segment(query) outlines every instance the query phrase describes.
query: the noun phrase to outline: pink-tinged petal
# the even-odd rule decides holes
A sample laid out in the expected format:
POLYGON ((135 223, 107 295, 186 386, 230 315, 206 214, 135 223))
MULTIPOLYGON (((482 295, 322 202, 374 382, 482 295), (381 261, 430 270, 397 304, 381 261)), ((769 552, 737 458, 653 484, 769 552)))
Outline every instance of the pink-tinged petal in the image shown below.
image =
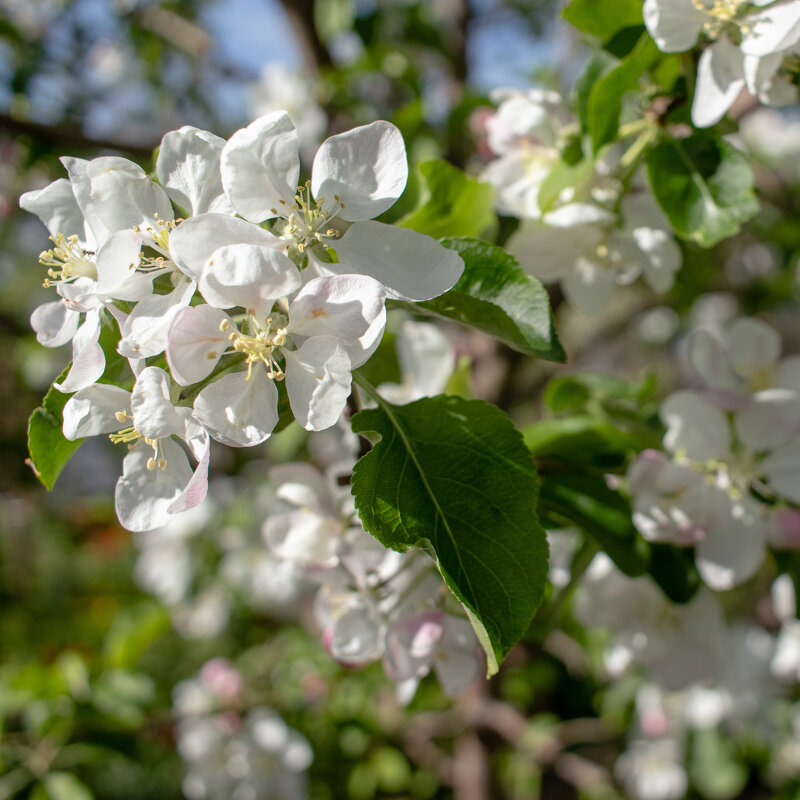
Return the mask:
POLYGON ((94 250, 95 244, 93 235, 87 228, 83 214, 76 200, 70 181, 62 178, 55 181, 41 189, 27 192, 20 196, 20 207, 39 217, 53 237, 60 233, 67 237, 77 234, 82 250, 94 250))
POLYGON ((180 446, 169 438, 159 442, 159 458, 166 460, 165 468, 148 469, 148 463, 153 456, 153 449, 142 443, 126 455, 123 463, 123 473, 116 485, 115 504, 119 521, 126 529, 134 532, 151 530, 167 523, 172 517, 169 509, 179 497, 192 478, 192 472, 186 455, 180 446))
POLYGON ((200 280, 199 290, 209 304, 221 308, 240 306, 254 311, 260 320, 266 317, 277 299, 292 293, 301 286, 302 282, 298 269, 286 255, 271 248, 253 244, 235 244, 221 247, 214 252, 200 280))
POLYGON ((694 48, 703 25, 708 19, 707 15, 696 8, 692 0, 645 0, 643 10, 644 22, 649 32, 662 52, 680 52, 694 48))
POLYGON ((387 629, 383 664, 385 672, 392 681, 399 682, 414 677, 421 677, 428 672, 435 658, 436 649, 444 634, 444 625, 445 615, 439 609, 418 614, 400 617, 392 622, 387 629))
POLYGON ((456 252, 445 247, 431 237, 406 229, 373 221, 355 223, 345 233, 342 238, 332 243, 340 262, 332 267, 340 274, 356 273, 372 277, 386 287, 388 296, 393 298, 419 301, 430 299, 444 293, 455 285, 464 271, 464 262, 456 252))
POLYGON ((770 544, 777 549, 800 549, 800 510, 787 508, 773 513, 773 525, 769 528, 770 544))
POLYGON ((211 453, 210 438, 204 431, 201 436, 197 437, 194 443, 193 454, 199 456, 198 463, 189 481, 181 493, 167 509, 170 514, 178 514, 196 507, 206 498, 208 487, 208 473, 211 453))
POLYGON ((175 316, 168 331, 166 353, 166 357, 173 379, 181 385, 188 385, 199 382, 209 376, 217 364, 224 350, 228 347, 229 337, 227 331, 222 331, 220 326, 226 323, 232 330, 233 322, 225 312, 211 306, 205 304, 181 308, 175 316))
POLYGON ((692 109, 692 121, 697 128, 705 128, 716 124, 730 108, 745 86, 743 67, 743 57, 739 48, 724 36, 703 51, 698 64, 696 88, 692 109))
POLYGON ((175 315, 190 303, 196 288, 195 283, 187 279, 182 279, 179 285, 167 295, 151 295, 139 302, 128 317, 121 331, 122 338, 118 344, 118 353, 130 359, 138 359, 158 355, 164 351, 168 342, 168 332, 175 315))
POLYGON ((445 694, 452 699, 459 696, 477 679, 484 669, 484 661, 473 628, 466 619, 447 615, 445 619, 444 634, 438 648, 434 668, 438 679, 445 694))
POLYGON ((391 207, 402 194, 408 178, 408 167, 402 134, 394 125, 385 121, 378 121, 329 138, 322 144, 314 160, 312 171, 312 192, 318 203, 331 212, 336 211, 341 218, 352 222, 373 219, 391 207))
POLYGON ((253 368, 249 381, 246 372, 237 372, 224 375, 201 391, 194 403, 195 417, 209 432, 214 439, 230 446, 247 447, 260 444, 268 439, 278 421, 278 393, 273 381, 268 378, 264 369, 258 365, 253 368))
POLYGON ((323 430, 335 425, 345 406, 351 390, 351 363, 345 349, 336 338, 325 336, 317 336, 307 340, 295 351, 283 350, 286 362, 286 387, 293 414, 299 423, 308 430, 323 430))
POLYGON ((105 356, 99 342, 101 327, 99 310, 87 313, 84 323, 80 327, 73 338, 73 357, 72 366, 69 373, 63 382, 53 384, 60 392, 71 393, 89 386, 94 383, 102 376, 105 369, 105 356))
POLYGON ((37 341, 44 346, 53 348, 61 346, 72 340, 78 328, 80 313, 69 308, 63 300, 57 300, 38 306, 32 314, 30 319, 31 325, 36 334, 37 341))
POLYGON ((208 267, 208 263, 216 250, 227 245, 244 244, 260 245, 266 247, 282 248, 285 243, 267 231, 247 221, 222 214, 207 213, 187 220, 176 227, 169 237, 170 254, 177 266, 187 275, 198 282, 208 267))
POLYGON ((664 446, 672 453, 680 451, 690 460, 701 462, 728 456, 730 451, 730 427, 727 417, 723 412, 707 403, 700 394, 689 390, 674 393, 667 397, 660 407, 660 415, 668 430, 664 438, 664 446))
POLYGON ((191 126, 184 126, 177 130, 167 133, 162 140, 156 164, 156 172, 160 181, 173 201, 194 216, 208 212, 234 214, 233 208, 225 195, 220 176, 220 158, 225 140, 207 131, 191 126))
POLYGON ((382 284, 371 278, 361 275, 336 275, 336 276, 316 278, 307 283, 296 295, 289 308, 289 331, 304 336, 328 335, 336 337, 348 346, 357 343, 370 329, 373 323, 382 315, 386 293, 382 284))
POLYGON ((339 562, 337 553, 340 543, 343 530, 342 524, 337 518, 317 513, 309 509, 303 509, 296 511, 268 516, 262 530, 263 536, 270 548, 279 558, 289 560, 305 568, 312 569, 324 569, 333 567, 339 562))
POLYGON ((235 132, 221 151, 221 179, 229 200, 239 214, 250 222, 258 222, 280 215, 284 208, 294 208, 294 199, 298 184, 300 169, 297 131, 286 111, 277 111, 259 118, 245 128, 235 132))
POLYGON ((119 421, 115 415, 119 412, 130 413, 130 392, 116 386, 104 384, 93 384, 75 393, 66 403, 63 410, 63 435, 70 440, 114 432, 130 426, 130 421, 119 421))

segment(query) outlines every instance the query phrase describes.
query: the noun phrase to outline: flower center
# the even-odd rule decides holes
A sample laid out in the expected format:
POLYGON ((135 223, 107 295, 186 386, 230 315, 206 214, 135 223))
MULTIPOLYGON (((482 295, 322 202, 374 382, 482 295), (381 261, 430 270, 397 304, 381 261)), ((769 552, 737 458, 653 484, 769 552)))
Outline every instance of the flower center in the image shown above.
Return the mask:
MULTIPOLYGON (((293 240, 301 253, 310 245, 330 239, 335 239, 341 237, 341 231, 331 225, 345 205, 338 195, 334 195, 334 211, 326 209, 326 200, 322 197, 315 201, 311 196, 309 180, 304 185, 298 188, 298 192, 295 198, 295 208, 290 210, 271 208, 272 213, 285 219, 286 223, 282 232, 284 238, 293 240)), ((280 203, 285 206, 286 202, 281 199, 280 203)))
POLYGON ((741 7, 746 4, 746 0, 713 0, 710 5, 702 0, 692 0, 694 7, 710 17, 703 25, 703 30, 710 39, 717 39, 729 24, 736 24, 744 30, 744 27, 735 21, 741 7))
MULTIPOLYGON (((144 436, 132 425, 115 433, 109 434, 110 441, 114 444, 125 443, 131 449, 139 444, 140 441, 153 448, 153 456, 147 460, 147 469, 153 471, 157 466, 159 470, 165 470, 167 466, 167 460, 159 452, 159 444, 160 440, 152 439, 144 436)), ((132 421, 132 417, 124 410, 115 413, 115 417, 119 422, 132 421)))
MULTIPOLYGON (((263 325, 251 314, 246 318, 253 333, 247 333, 237 330, 230 331, 229 338, 234 352, 242 353, 246 356, 247 372, 247 380, 251 380, 253 364, 262 363, 266 367, 268 378, 275 380, 280 380, 284 378, 284 373, 273 355, 274 350, 285 345, 287 341, 288 332, 283 319, 275 319, 271 316, 267 318, 263 325)), ((230 328, 230 323, 224 319, 220 324, 220 330, 224 332, 230 328)))
POLYGON ((39 254, 39 262, 44 266, 48 267, 48 277, 43 281, 43 285, 46 289, 52 285, 69 282, 80 277, 87 277, 97 280, 97 273, 94 261, 90 258, 90 254, 86 252, 79 246, 77 234, 67 237, 60 233, 55 236, 49 237, 55 247, 39 254))

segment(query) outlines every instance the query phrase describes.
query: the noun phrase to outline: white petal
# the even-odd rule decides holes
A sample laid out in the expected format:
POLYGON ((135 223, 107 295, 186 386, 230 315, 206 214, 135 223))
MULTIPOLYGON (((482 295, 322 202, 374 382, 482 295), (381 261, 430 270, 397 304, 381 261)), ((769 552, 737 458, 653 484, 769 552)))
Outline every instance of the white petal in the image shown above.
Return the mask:
POLYGON ((170 371, 175 381, 185 386, 196 383, 208 377, 216 366, 223 351, 227 348, 229 341, 228 333, 219 328, 224 321, 233 328, 233 323, 225 312, 205 304, 179 309, 170 326, 167 339, 166 356, 170 371))
POLYGON ((800 503, 800 438, 794 438, 782 447, 777 449, 761 463, 761 468, 766 475, 767 481, 773 490, 783 497, 795 503, 800 503))
POLYGON ((143 235, 147 232, 147 228, 157 229, 156 216, 163 221, 173 220, 172 207, 164 190, 150 179, 141 167, 123 158, 108 156, 95 159, 87 163, 86 174, 90 189, 90 202, 93 214, 99 219, 109 233, 128 228, 140 227, 143 235))
MULTIPOLYGON (((117 299, 121 299, 117 290, 131 278, 137 275, 135 271, 140 262, 140 254, 142 243, 141 237, 134 231, 125 229, 114 233, 101 245, 96 254, 95 261, 97 272, 97 293, 117 299)), ((149 279, 142 275, 147 285, 151 285, 149 279)), ((152 292, 152 288, 144 296, 152 292)))
POLYGON ((204 214, 187 220, 176 227, 169 237, 170 254, 177 265, 183 272, 194 280, 199 281, 215 251, 227 245, 242 244, 251 244, 269 247, 281 247, 283 243, 279 239, 263 229, 244 220, 222 214, 204 214))
POLYGON ((778 361, 781 346, 780 337, 774 329, 758 319, 744 318, 734 321, 727 332, 728 345, 728 358, 732 370, 741 377, 757 383, 760 377, 778 361))
POLYGON ((282 500, 299 507, 306 507, 318 512, 324 511, 330 515, 335 513, 335 507, 329 495, 328 485, 323 476, 317 469, 307 463, 281 464, 269 470, 269 480, 277 486, 276 495, 282 500))
POLYGON ((445 619, 444 635, 438 649, 434 669, 444 692, 449 698, 455 698, 464 692, 479 676, 483 664, 477 645, 477 641, 473 628, 466 619, 447 615, 445 619))
POLYGON ((577 225, 565 232, 562 228, 535 227, 523 225, 510 239, 507 248, 509 252, 517 258, 521 267, 530 274, 547 283, 560 279, 584 252, 592 252, 607 234, 602 228, 594 225, 577 225))
POLYGON ((224 192, 220 175, 220 156, 226 141, 207 131, 191 126, 183 126, 178 130, 167 133, 162 140, 156 164, 156 172, 160 181, 173 201, 192 216, 210 212, 233 214, 233 209, 224 192))
POLYGON ((293 208, 299 179, 300 165, 296 130, 286 111, 277 111, 257 119, 247 127, 234 133, 222 150, 221 163, 221 179, 230 202, 240 215, 251 222, 259 222, 278 215, 272 209, 280 211, 284 208, 293 208))
POLYGON ((286 360, 286 386, 292 411, 298 422, 308 430, 323 430, 334 425, 345 407, 351 386, 351 364, 345 349, 336 338, 325 336, 316 336, 305 341, 299 349, 294 351, 283 350, 286 360))
POLYGON ((800 395, 792 391, 781 389, 771 389, 755 393, 750 405, 737 413, 734 419, 736 433, 742 444, 758 452, 775 448, 792 438, 800 428, 800 395))
POLYGON ((94 384, 78 391, 68 400, 63 409, 63 435, 70 440, 114 432, 130 426, 130 422, 116 420, 116 412, 130 413, 130 392, 116 386, 103 384, 94 384))
POLYGON ((101 326, 99 311, 87 313, 84 322, 73 337, 73 357, 72 366, 69 373, 63 382, 53 384, 59 391, 70 393, 89 386, 94 383, 102 376, 105 369, 105 356, 102 349, 99 345, 101 326))
POLYGON ((38 216, 53 237, 62 232, 66 237, 77 234, 81 248, 88 250, 94 250, 94 239, 84 220, 83 214, 77 203, 70 181, 62 178, 55 181, 40 190, 30 191, 20 196, 20 207, 38 216))
POLYGON ((153 456, 153 450, 145 444, 139 445, 126 456, 123 462, 123 475, 116 483, 115 504, 119 521, 126 529, 134 532, 151 530, 167 523, 172 518, 169 508, 180 495, 193 476, 186 454, 180 446, 169 438, 159 442, 159 455, 167 461, 166 469, 147 469, 147 463, 153 456))
POLYGON ((239 306, 254 310, 258 318, 266 317, 276 300, 293 292, 303 284, 298 269, 286 255, 272 248, 253 244, 234 244, 221 247, 214 251, 201 277, 199 285, 200 292, 209 304, 221 308, 239 306))
POLYGON ((278 400, 277 388, 261 366, 255 366, 249 381, 245 371, 226 374, 203 389, 195 400, 194 406, 196 419, 207 428, 213 438, 229 446, 246 447, 260 444, 268 439, 278 420, 277 406, 278 400))
POLYGON ((692 48, 697 41, 701 29, 707 18, 705 14, 696 8, 691 0, 645 0, 643 10, 645 25, 661 51, 666 52, 681 52, 692 48))
MULTIPOLYGON (((84 217, 87 230, 87 235, 93 242, 95 246, 103 242, 111 232, 98 214, 91 196, 91 181, 88 173, 90 162, 84 159, 63 156, 60 160, 67 170, 75 199, 84 217)), ((118 230, 115 226, 112 230, 118 230)))
POLYGON ((339 520, 329 516, 321 515, 307 508, 292 512, 272 515, 266 521, 262 529, 264 537, 270 548, 279 558, 286 559, 306 568, 317 569, 334 567, 338 562, 337 552, 343 528, 339 520))
POLYGON ((384 285, 389 296, 394 298, 419 301, 433 298, 452 288, 465 270, 463 260, 456 252, 444 247, 432 238, 407 229, 372 221, 353 224, 339 241, 334 242, 339 261, 335 268, 338 273, 358 273, 372 277, 384 285))
POLYGON ((377 281, 364 275, 334 275, 336 276, 315 278, 302 287, 289 306, 289 331, 304 336, 328 335, 337 337, 348 347, 357 343, 370 329, 375 320, 381 317, 384 306, 385 288, 377 281))
POLYGON ((131 393, 131 408, 134 418, 134 426, 144 436, 151 439, 160 439, 175 434, 185 438, 188 418, 192 415, 189 408, 174 406, 170 398, 171 383, 169 376, 164 370, 151 365, 142 370, 131 393))
POLYGON ((118 352, 128 358, 142 358, 154 356, 163 352, 167 346, 169 328, 177 312, 188 305, 194 294, 196 285, 188 279, 182 279, 180 284, 167 295, 152 295, 139 302, 128 317, 121 331, 122 338, 118 344, 118 352))
POLYGON ((37 307, 32 314, 30 320, 31 325, 36 334, 37 341, 45 347, 59 347, 71 341, 78 328, 80 313, 69 308, 63 300, 59 300, 43 304, 37 307))
POLYGON ((732 501, 724 491, 718 490, 715 497, 713 518, 706 535, 696 546, 696 563, 704 582, 715 591, 726 591, 740 584, 755 574, 763 561, 766 547, 763 522, 754 503, 746 505, 732 501))
POLYGON ((682 451, 690 460, 702 462, 717 458, 723 458, 730 453, 730 428, 727 417, 723 412, 707 403, 699 393, 688 390, 673 393, 665 399, 660 408, 660 415, 668 430, 664 438, 664 446, 671 452, 682 451))
POLYGON ((747 17, 747 30, 742 39, 741 48, 742 52, 754 56, 765 56, 785 50, 797 44, 800 39, 800 5, 796 2, 778 2, 765 9, 747 17))
POLYGON ((775 378, 773 382, 775 387, 788 389, 800 393, 800 356, 792 356, 781 361, 779 365, 775 378))
POLYGON ((729 41, 726 37, 722 37, 703 51, 698 66, 694 101, 692 107, 692 122, 699 128, 710 127, 719 121, 732 105, 745 85, 742 55, 738 47, 729 41))
MULTIPOLYGON (((565 297, 572 306, 586 314, 594 316, 601 315, 610 302, 616 287, 615 275, 613 270, 590 259, 581 257, 575 263, 573 269, 567 271, 561 282, 565 297)), ((569 236, 569 232, 564 232, 563 236, 569 236)))
POLYGON ((349 221, 360 221, 373 219, 391 207, 402 194, 408 178, 408 169, 404 142, 401 132, 391 123, 380 120, 327 139, 317 152, 312 169, 312 193, 320 205, 330 211, 339 208, 339 217, 349 221))
POLYGON ((690 361, 697 375, 701 377, 708 386, 723 389, 734 389, 738 385, 728 366, 728 351, 725 343, 713 329, 700 329, 693 333, 690 340, 689 353, 690 361))

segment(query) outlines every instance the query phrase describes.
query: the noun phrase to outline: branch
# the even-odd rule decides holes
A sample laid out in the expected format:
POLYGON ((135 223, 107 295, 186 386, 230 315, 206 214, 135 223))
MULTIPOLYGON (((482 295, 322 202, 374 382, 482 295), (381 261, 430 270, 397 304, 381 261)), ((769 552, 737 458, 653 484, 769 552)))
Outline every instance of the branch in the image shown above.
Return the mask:
POLYGON ((88 137, 75 125, 60 123, 56 126, 51 126, 24 120, 18 120, 5 113, 0 113, 0 135, 7 134, 14 136, 28 136, 40 142, 44 142, 56 149, 76 149, 84 151, 115 150, 132 156, 137 159, 148 161, 152 158, 154 149, 158 145, 157 141, 141 145, 88 137))
POLYGON ((314 23, 314 10, 315 0, 281 0, 281 4, 293 28, 305 61, 310 71, 317 72, 320 67, 332 67, 332 60, 327 48, 318 35, 314 23))

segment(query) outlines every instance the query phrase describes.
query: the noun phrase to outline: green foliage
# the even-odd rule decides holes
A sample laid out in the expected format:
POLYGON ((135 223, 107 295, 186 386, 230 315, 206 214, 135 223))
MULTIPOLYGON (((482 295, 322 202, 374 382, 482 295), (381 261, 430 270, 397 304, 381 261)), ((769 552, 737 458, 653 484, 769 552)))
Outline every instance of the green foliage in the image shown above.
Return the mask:
POLYGON ((521 269, 515 259, 499 247, 475 239, 460 238, 442 240, 444 245, 458 252, 464 260, 466 270, 453 289, 441 296, 413 306, 483 331, 521 353, 555 361, 565 361, 565 355, 556 333, 547 293, 541 283, 521 269))
POLYGON ((481 401, 441 396, 397 407, 380 400, 378 408, 360 412, 351 419, 354 432, 369 436, 375 446, 355 467, 352 488, 358 513, 366 529, 386 546, 401 552, 418 545, 432 548, 444 580, 464 606, 488 655, 489 673, 493 674, 514 644, 524 634, 543 597, 547 568, 547 543, 536 516, 536 471, 519 433, 502 410, 481 401))
POLYGON ((647 153, 646 160, 650 182, 654 194, 677 234, 707 248, 735 234, 743 223, 758 213, 759 205, 754 192, 754 177, 747 156, 726 141, 708 132, 697 132, 685 139, 666 138, 647 153))
POLYGON ((639 0, 614 0, 614 2, 605 2, 605 0, 571 0, 562 13, 563 18, 577 29, 597 37, 603 42, 607 42, 616 34, 628 27, 638 26, 642 25, 642 7, 639 0))
POLYGON ((442 159, 420 163, 419 169, 427 188, 427 196, 417 208, 398 221, 398 225, 437 238, 448 236, 479 236, 497 225, 497 221, 493 210, 494 190, 491 185, 477 181, 442 159))
POLYGON ((593 85, 589 94, 587 124, 592 142, 592 149, 595 154, 607 143, 616 140, 623 95, 635 88, 641 75, 659 58, 660 52, 649 35, 644 33, 632 51, 619 64, 599 78, 593 85))
MULTIPOLYGON (((63 419, 62 415, 64 406, 71 395, 62 393, 51 386, 44 399, 42 406, 33 411, 28 424, 28 446, 30 457, 30 463, 37 477, 48 490, 52 489, 58 477, 72 456, 85 440, 68 441, 63 435, 62 430, 63 419)), ((58 380, 63 381, 71 368, 69 364, 58 380)))
POLYGON ((746 766, 739 760, 736 745, 720 733, 719 729, 700 729, 693 733, 689 759, 689 771, 692 784, 709 800, 729 800, 739 796, 747 781, 749 772, 746 766))

